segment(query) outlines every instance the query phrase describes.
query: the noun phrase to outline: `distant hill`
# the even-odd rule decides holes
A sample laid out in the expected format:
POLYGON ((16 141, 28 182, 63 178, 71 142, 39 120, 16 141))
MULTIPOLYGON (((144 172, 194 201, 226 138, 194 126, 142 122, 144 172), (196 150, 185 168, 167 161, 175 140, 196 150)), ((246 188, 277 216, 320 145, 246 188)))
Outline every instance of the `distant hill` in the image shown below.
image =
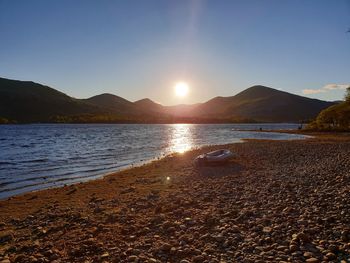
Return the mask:
POLYGON ((192 112, 192 116, 205 116, 212 117, 216 116, 224 118, 232 118, 253 119, 262 122, 297 122, 303 120, 308 120, 316 117, 321 110, 335 104, 332 102, 328 102, 304 97, 278 90, 263 86, 253 86, 231 97, 217 97, 207 102, 200 105, 192 112))
POLYGON ((82 100, 83 101, 96 106, 102 109, 106 112, 110 112, 109 113, 122 115, 139 116, 150 115, 149 111, 147 111, 140 107, 136 104, 118 96, 111 94, 109 94, 105 93, 100 95, 94 96, 90 98, 82 100))
POLYGON ((187 117, 191 116, 191 111, 197 107, 201 103, 195 104, 191 104, 189 105, 183 104, 171 106, 164 106, 158 103, 156 103, 148 98, 144 99, 142 99, 135 102, 134 103, 143 109, 146 110, 158 113, 167 114, 168 116, 181 117, 187 117))
POLYGON ((21 122, 32 122, 49 121, 53 116, 60 115, 95 114, 102 111, 95 106, 87 104, 77 99, 72 98, 65 94, 49 87, 34 82, 28 81, 9 80, 9 79, 0 78, 0 117, 21 122))
POLYGON ((315 118, 320 111, 334 104, 334 102, 328 102, 304 97, 262 86, 253 86, 233 96, 227 97, 216 97, 204 103, 186 105, 164 106, 154 102, 148 98, 133 102, 112 94, 102 94, 86 99, 76 99, 49 87, 29 81, 22 81, 0 78, 0 122, 4 123, 8 121, 27 122, 85 122, 140 123, 162 123, 185 122, 201 123, 232 122, 296 122, 315 118))
POLYGON ((164 106, 153 101, 148 98, 146 98, 134 102, 134 104, 138 106, 140 108, 144 110, 145 110, 157 113, 165 113, 165 108, 164 106))
POLYGON ((234 96, 226 97, 216 97, 204 103, 189 105, 163 106, 148 99, 135 102, 141 104, 146 108, 184 118, 201 119, 214 119, 230 121, 247 121, 270 122, 296 122, 309 120, 315 118, 320 111, 336 103, 328 102, 304 97, 278 90, 263 86, 258 85, 249 88, 241 92, 234 96))

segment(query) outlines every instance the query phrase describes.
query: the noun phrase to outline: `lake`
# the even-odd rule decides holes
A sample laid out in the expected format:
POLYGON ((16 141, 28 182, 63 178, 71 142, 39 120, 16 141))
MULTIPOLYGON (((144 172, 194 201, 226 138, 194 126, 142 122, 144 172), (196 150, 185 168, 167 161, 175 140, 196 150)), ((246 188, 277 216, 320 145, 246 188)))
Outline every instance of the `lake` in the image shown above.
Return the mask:
POLYGON ((261 128, 265 130, 296 129, 299 124, 162 124, 158 125, 154 124, 147 125, 143 124, 34 124, 30 125, 0 125, 0 199, 18 194, 35 190, 65 185, 94 179, 104 175, 133 165, 137 165, 174 152, 183 152, 206 145, 236 143, 242 142, 242 138, 272 139, 276 140, 303 139, 303 135, 286 134, 274 132, 270 133, 247 131, 261 128))

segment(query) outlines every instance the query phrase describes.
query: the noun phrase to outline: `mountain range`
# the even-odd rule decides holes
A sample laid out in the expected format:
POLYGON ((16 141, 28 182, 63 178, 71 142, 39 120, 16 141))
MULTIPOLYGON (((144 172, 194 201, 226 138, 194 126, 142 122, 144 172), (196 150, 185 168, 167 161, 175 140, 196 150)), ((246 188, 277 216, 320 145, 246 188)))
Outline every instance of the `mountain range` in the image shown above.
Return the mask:
POLYGON ((87 122, 98 123, 175 123, 179 122, 198 123, 250 122, 294 122, 307 121, 316 117, 319 112, 335 103, 300 96, 260 85, 251 87, 233 96, 227 97, 216 97, 206 102, 188 105, 163 106, 147 98, 132 102, 112 94, 102 94, 86 99, 77 99, 44 85, 29 81, 23 81, 0 78, 0 121, 7 122, 30 123, 45 122, 83 123, 87 122))

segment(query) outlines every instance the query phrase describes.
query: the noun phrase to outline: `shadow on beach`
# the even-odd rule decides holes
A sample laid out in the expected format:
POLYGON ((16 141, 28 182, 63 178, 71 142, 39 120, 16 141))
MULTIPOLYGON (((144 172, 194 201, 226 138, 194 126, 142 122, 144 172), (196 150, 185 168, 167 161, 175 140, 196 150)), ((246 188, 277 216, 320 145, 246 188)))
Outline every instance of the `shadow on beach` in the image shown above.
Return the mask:
POLYGON ((224 165, 209 166, 205 166, 199 167, 196 169, 200 176, 209 177, 222 177, 236 174, 243 170, 243 166, 235 162, 231 161, 224 165))

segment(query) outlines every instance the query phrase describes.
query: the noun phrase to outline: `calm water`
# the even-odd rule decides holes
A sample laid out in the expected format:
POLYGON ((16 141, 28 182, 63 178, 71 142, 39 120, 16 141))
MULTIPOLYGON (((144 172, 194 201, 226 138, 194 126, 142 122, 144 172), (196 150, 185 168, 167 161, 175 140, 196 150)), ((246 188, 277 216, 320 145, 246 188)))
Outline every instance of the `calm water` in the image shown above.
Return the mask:
POLYGON ((233 143, 240 142, 242 138, 283 139, 301 139, 305 136, 277 133, 272 133, 240 131, 236 129, 250 130, 259 128, 276 130, 281 129, 296 129, 298 124, 235 124, 203 125, 181 124, 157 125, 131 125, 75 124, 71 125, 57 124, 37 125, 6 125, 0 126, 0 198, 5 198, 14 195, 34 190, 64 185, 93 179, 110 172, 119 170, 133 164, 137 164, 174 152, 182 152, 205 145, 233 143))

